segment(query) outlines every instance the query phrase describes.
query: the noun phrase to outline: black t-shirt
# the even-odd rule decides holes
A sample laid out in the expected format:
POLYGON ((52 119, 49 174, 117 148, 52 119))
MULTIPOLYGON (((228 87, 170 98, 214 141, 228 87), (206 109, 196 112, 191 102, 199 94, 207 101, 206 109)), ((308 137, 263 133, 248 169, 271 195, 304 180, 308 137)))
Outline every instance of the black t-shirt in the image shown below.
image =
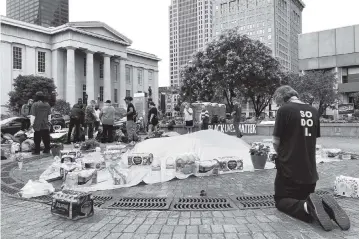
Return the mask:
POLYGON ((149 110, 148 118, 148 122, 151 124, 156 125, 158 122, 158 117, 157 119, 158 113, 158 112, 156 108, 154 107, 149 110), (151 115, 154 114, 154 117, 153 117, 151 122, 150 123, 151 115))
POLYGON ((318 111, 313 107, 306 104, 292 103, 288 103, 278 109, 274 129, 273 136, 280 138, 280 144, 278 150, 278 159, 277 171, 283 176, 289 178, 295 182, 301 184, 314 184, 319 179, 316 166, 316 140, 320 135, 320 124, 318 111))
POLYGON ((133 112, 127 115, 127 121, 132 120, 134 120, 135 112, 136 114, 134 106, 132 103, 129 103, 127 109, 127 113, 131 112, 130 111, 130 108, 132 108, 133 112))

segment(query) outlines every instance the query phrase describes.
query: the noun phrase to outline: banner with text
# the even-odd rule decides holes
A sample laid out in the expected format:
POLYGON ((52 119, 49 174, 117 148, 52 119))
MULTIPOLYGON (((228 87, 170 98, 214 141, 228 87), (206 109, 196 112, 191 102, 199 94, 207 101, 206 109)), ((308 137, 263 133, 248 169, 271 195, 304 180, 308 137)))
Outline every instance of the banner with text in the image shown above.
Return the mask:
MULTIPOLYGON (((236 135, 236 131, 235 127, 233 123, 229 124, 221 124, 209 125, 209 129, 215 130, 231 135, 236 135)), ((253 135, 257 134, 257 133, 256 129, 257 125, 253 123, 242 123, 238 126, 243 135, 253 135)))

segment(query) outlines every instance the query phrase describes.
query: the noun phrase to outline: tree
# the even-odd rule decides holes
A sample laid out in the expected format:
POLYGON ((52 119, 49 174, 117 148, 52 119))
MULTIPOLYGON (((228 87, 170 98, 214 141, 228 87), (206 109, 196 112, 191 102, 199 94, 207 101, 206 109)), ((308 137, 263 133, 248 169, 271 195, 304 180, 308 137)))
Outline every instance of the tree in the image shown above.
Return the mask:
POLYGON ((71 110, 71 107, 69 103, 62 99, 58 99, 57 101, 56 99, 56 102, 54 106, 54 111, 55 111, 63 115, 69 115, 71 110))
POLYGON ((56 88, 53 79, 48 78, 39 76, 32 75, 24 76, 20 75, 14 80, 13 87, 14 90, 8 93, 10 97, 9 102, 9 109, 14 112, 19 112, 23 104, 27 103, 29 99, 35 99, 36 92, 41 91, 45 94, 45 99, 49 102, 51 106, 54 106, 56 101, 56 95, 52 92, 55 92, 56 88))
POLYGON ((183 84, 181 90, 185 100, 192 102, 197 100, 215 102, 225 102, 229 111, 233 111, 233 102, 235 98, 244 98, 249 99, 253 103, 257 118, 269 103, 276 89, 280 85, 281 71, 279 62, 272 57, 271 50, 262 43, 251 39, 245 35, 240 35, 236 28, 226 32, 216 39, 209 43, 204 51, 197 52, 192 58, 191 63, 183 68, 181 73, 181 77, 183 84))
POLYGON ((299 94, 300 99, 307 103, 311 104, 317 107, 320 117, 325 113, 327 108, 335 109, 335 104, 339 102, 337 91, 335 85, 337 81, 336 73, 329 71, 309 71, 302 75, 291 75, 287 76, 287 83, 295 89, 299 94))
POLYGON ((354 93, 350 94, 350 97, 353 97, 354 103, 355 110, 356 109, 358 109, 359 111, 359 92, 354 93))

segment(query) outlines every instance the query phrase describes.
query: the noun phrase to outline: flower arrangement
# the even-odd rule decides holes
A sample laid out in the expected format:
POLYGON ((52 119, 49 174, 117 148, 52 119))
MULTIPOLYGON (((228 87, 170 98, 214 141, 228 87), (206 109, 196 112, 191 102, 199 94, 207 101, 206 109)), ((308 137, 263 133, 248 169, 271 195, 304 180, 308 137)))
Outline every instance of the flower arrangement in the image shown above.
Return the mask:
POLYGON ((14 158, 16 161, 17 162, 23 162, 24 158, 24 155, 21 153, 16 153, 15 155, 14 153, 14 158))
POLYGON ((88 140, 87 140, 81 144, 80 150, 86 151, 88 150, 97 149, 95 148, 100 147, 100 143, 94 139, 90 139, 88 140))
POLYGON ((270 153, 270 148, 269 146, 265 146, 263 143, 259 142, 255 142, 251 144, 251 147, 249 153, 250 151, 250 155, 264 156, 268 155, 269 151, 270 153))

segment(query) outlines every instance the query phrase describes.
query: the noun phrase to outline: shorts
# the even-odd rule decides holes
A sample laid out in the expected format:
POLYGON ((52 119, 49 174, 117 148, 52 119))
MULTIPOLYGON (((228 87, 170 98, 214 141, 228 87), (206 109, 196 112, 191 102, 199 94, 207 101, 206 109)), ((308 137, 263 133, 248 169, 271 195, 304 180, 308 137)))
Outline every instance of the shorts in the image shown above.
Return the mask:
POLYGON ((193 127, 193 120, 189 121, 185 121, 185 126, 188 127, 193 127))

